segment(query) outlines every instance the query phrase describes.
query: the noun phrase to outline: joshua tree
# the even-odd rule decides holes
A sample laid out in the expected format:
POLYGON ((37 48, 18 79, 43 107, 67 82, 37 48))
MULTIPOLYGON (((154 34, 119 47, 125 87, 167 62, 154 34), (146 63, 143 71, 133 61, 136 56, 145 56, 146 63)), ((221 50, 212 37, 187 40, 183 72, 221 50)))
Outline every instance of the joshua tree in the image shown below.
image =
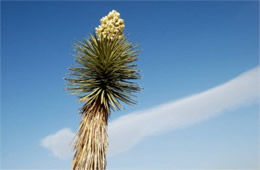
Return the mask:
POLYGON ((74 56, 78 66, 70 68, 70 76, 65 78, 69 86, 66 88, 74 94, 80 94, 79 99, 80 102, 84 102, 84 104, 80 111, 82 118, 80 125, 75 138, 76 139, 74 147, 75 154, 72 164, 72 170, 104 170, 106 167, 106 154, 108 146, 108 141, 107 128, 108 120, 111 110, 115 111, 122 108, 121 101, 131 105, 137 103, 133 100, 134 94, 132 94, 141 90, 137 83, 132 81, 141 78, 135 62, 138 56, 138 46, 128 41, 126 36, 123 33, 125 25, 123 19, 120 19, 120 14, 113 9, 109 14, 101 19, 101 25, 98 26, 95 33, 89 35, 88 39, 83 38, 83 39, 74 45, 76 55, 74 56))

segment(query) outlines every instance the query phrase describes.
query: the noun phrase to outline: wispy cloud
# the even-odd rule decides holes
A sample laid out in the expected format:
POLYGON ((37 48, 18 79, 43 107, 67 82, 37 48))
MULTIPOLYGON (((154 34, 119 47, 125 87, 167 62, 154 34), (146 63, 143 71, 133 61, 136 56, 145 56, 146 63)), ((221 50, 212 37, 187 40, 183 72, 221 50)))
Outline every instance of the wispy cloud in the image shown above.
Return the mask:
MULTIPOLYGON (((156 135, 156 134, 174 130, 174 129, 187 127, 223 113, 226 111, 231 110, 254 103, 259 102, 259 74, 260 68, 258 66, 221 85, 203 92, 189 96, 185 98, 175 101, 160 105, 156 107, 149 109, 128 114, 109 123, 108 133, 109 135, 109 156, 114 155, 128 150, 138 143, 140 141, 147 136, 156 135)), ((61 157, 64 153, 68 153, 69 146, 64 144, 62 138, 62 134, 67 137, 73 137, 73 133, 66 128, 66 133, 60 133, 60 136, 56 135, 63 130, 58 132, 54 135, 42 139, 48 141, 49 145, 45 145, 45 147, 53 151, 56 156, 61 157)))
POLYGON ((155 135, 159 133, 190 126, 218 115, 225 111, 230 110, 256 102, 259 100, 259 67, 257 67, 221 85, 203 92, 179 100, 160 105, 154 108, 129 114, 118 119, 110 123, 109 128, 109 138, 110 142, 109 149, 109 154, 112 155, 128 150, 136 144, 146 136, 155 135))
POLYGON ((72 148, 70 144, 75 134, 69 128, 65 128, 60 130, 54 134, 52 134, 46 137, 41 141, 41 145, 45 148, 51 151, 57 157, 64 160, 70 157, 72 153, 72 148))

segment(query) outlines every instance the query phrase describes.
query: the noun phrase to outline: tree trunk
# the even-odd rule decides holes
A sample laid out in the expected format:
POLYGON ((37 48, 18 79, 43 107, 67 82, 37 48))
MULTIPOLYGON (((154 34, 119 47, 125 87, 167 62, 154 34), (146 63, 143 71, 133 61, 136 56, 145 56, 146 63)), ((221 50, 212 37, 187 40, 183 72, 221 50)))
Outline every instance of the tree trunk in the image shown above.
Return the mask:
POLYGON ((76 137, 76 141, 74 147, 75 153, 74 158, 72 164, 72 170, 106 170, 106 153, 108 145, 107 124, 108 115, 108 111, 102 107, 98 107, 94 107, 86 109, 85 110, 83 106, 83 116, 76 137))

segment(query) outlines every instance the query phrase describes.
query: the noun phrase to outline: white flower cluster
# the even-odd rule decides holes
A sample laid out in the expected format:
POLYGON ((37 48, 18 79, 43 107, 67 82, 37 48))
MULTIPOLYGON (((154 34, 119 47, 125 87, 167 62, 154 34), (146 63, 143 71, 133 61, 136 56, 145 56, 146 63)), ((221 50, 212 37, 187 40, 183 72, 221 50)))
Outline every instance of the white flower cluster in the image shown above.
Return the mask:
POLYGON ((98 37, 101 37, 101 34, 103 38, 111 39, 112 40, 116 38, 121 39, 123 38, 123 33, 125 25, 124 24, 124 20, 120 18, 120 13, 114 10, 113 10, 106 16, 101 18, 100 23, 101 21, 101 25, 99 25, 96 29, 96 33, 98 37))

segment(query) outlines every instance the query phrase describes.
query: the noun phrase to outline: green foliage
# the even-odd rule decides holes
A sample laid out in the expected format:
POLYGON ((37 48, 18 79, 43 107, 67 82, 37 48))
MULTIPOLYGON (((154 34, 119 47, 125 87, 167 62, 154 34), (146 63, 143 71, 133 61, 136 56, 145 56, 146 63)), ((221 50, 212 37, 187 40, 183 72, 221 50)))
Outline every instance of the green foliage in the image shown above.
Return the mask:
POLYGON ((70 76, 64 79, 67 81, 68 85, 67 89, 71 91, 72 94, 77 94, 82 95, 78 98, 80 102, 86 102, 89 104, 94 104, 98 103, 104 105, 108 109, 118 110, 122 108, 120 102, 124 102, 128 104, 133 104, 137 103, 133 99, 134 95, 133 93, 140 91, 140 88, 134 80, 141 78, 135 62, 138 58, 138 46, 130 42, 128 42, 126 37, 121 40, 117 39, 110 40, 102 37, 98 38, 96 36, 90 35, 88 40, 84 38, 76 44, 73 45, 76 53, 75 58, 78 66, 70 68, 70 76))

